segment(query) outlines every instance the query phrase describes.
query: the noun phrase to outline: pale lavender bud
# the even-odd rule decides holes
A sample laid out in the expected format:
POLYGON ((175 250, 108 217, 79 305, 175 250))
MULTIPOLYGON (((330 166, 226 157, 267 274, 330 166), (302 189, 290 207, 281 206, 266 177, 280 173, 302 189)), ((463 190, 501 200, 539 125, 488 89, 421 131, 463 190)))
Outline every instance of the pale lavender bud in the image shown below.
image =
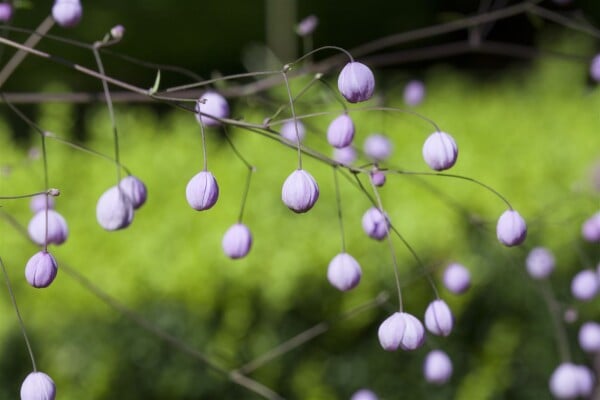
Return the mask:
POLYGON ((13 11, 14 11, 13 5, 9 2, 4 2, 0 3, 0 22, 6 22, 10 21, 13 15, 13 11))
POLYGON ((216 118, 222 119, 228 117, 230 112, 228 102, 223 96, 216 92, 212 91, 206 91, 199 99, 196 104, 195 111, 196 109, 196 119, 204 125, 212 127, 221 125, 220 123, 216 118), (200 115, 199 112, 201 112, 207 115, 200 115))
POLYGON ((237 259, 245 257, 250 251, 252 244, 252 236, 248 227, 241 223, 236 223, 227 230, 222 240, 222 248, 227 256, 233 259, 237 259))
POLYGON ((33 255, 28 261, 25 268, 25 276, 28 283, 35 288, 44 288, 50 285, 57 275, 57 263, 53 256, 46 251, 40 251, 33 255))
POLYGON ((364 146, 364 151, 367 156, 371 159, 375 161, 382 161, 386 159, 391 155, 392 149, 392 145, 389 139, 385 136, 381 134, 372 134, 365 139, 364 146))
POLYGON ((54 381, 45 373, 37 371, 38 372, 31 372, 25 379, 22 384, 20 392, 21 400, 54 400, 56 396, 56 389, 54 381))
POLYGON ((440 299, 431 302, 428 306, 425 313, 425 325, 430 332, 436 335, 446 337, 451 333, 453 326, 453 316, 451 311, 446 302, 440 299))
POLYGON ((595 82, 600 82, 600 54, 596 54, 593 58, 590 64, 589 70, 590 76, 595 82))
POLYGON ((374 170, 370 172, 370 179, 374 186, 381 187, 385 184, 386 180, 386 174, 383 172, 379 170, 374 170))
POLYGON ((400 343, 400 348, 403 350, 414 350, 421 346, 424 342, 425 338, 425 330, 421 322, 417 318, 412 315, 404 312, 400 314, 402 314, 404 318, 406 326, 403 336, 400 343))
POLYGON ((343 114, 333 120, 328 127, 327 136, 328 143, 335 148, 343 148, 351 145, 355 132, 355 127, 353 122, 349 115, 343 114))
POLYGON ((422 151, 423 157, 428 166, 434 170, 439 171, 445 170, 451 168, 456 162, 458 154, 458 150, 457 145, 452 136, 444 132, 433 132, 426 140, 423 146, 422 151))
POLYGON ((592 394, 594 387, 595 377, 593 373, 587 366, 581 365, 576 365, 578 372, 578 380, 579 394, 581 397, 588 398, 592 394))
POLYGON ((352 256, 344 252, 335 256, 329 263, 327 274, 327 278, 332 285, 341 291, 347 291, 352 289, 358 285, 360 281, 362 273, 360 265, 352 256))
POLYGON ((462 265, 457 263, 452 263, 447 266, 444 272, 443 279, 444 284, 447 289, 453 293, 458 294, 464 293, 469 289, 471 282, 470 274, 469 270, 462 265))
POLYGON ((598 277, 594 271, 590 269, 586 269, 577 273, 572 280, 571 285, 571 291, 573 296, 577 299, 583 301, 588 301, 594 298, 598 292, 599 288, 599 282, 598 277))
POLYGON ((360 389, 353 394, 350 400, 378 400, 378 398, 375 393, 368 389, 360 389))
POLYGON ((129 198, 134 209, 140 208, 145 202, 147 198, 147 191, 146 187, 142 181, 138 178, 134 176, 130 175, 125 177, 120 181, 119 185, 124 194, 129 198))
POLYGON ((119 24, 111 28, 110 32, 111 36, 115 39, 120 39, 124 36, 125 30, 124 26, 120 24, 119 24))
POLYGON ((319 188, 315 180, 306 170, 298 169, 291 173, 286 179, 282 187, 282 201, 288 208, 297 213, 305 213, 311 209, 319 198, 319 188))
POLYGON ((33 213, 36 213, 40 211, 45 210, 48 205, 48 209, 54 209, 55 205, 55 201, 53 197, 49 195, 45 194, 39 194, 31 198, 30 204, 30 208, 33 213))
POLYGON ((527 235, 527 227, 525 221, 517 211, 513 210, 506 210, 500 217, 497 223, 497 239, 503 244, 507 246, 515 246, 523 243, 527 235))
POLYGON ((582 235, 585 240, 589 242, 596 243, 600 242, 600 212, 597 212, 585 221, 582 226, 582 235))
POLYGON ((592 353, 600 353, 600 324, 595 322, 585 322, 580 328, 578 336, 580 346, 584 351, 592 353))
POLYGON ((216 180, 212 173, 208 171, 202 171, 191 178, 186 187, 186 198, 189 205, 194 209, 198 211, 201 211, 209 209, 217 202, 219 194, 219 188, 216 180))
POLYGON ((535 279, 542 279, 548 277, 555 267, 555 260, 554 256, 550 250, 543 247, 536 247, 530 251, 526 259, 526 267, 530 276, 535 279))
POLYGON ((28 232, 31 239, 38 245, 51 244, 59 245, 65 242, 68 236, 68 227, 65 219, 57 211, 50 209, 46 211, 44 210, 39 211, 33 216, 28 225, 28 232), (46 230, 46 219, 48 223, 47 233, 46 230))
POLYGON ((362 218, 362 225, 363 229, 368 236, 374 239, 379 240, 383 240, 387 236, 390 226, 390 224, 386 214, 381 212, 380 210, 374 207, 370 207, 365 213, 362 218))
POLYGON ((422 81, 416 80, 411 80, 405 86, 403 95, 405 104, 409 106, 416 106, 420 104, 423 100, 425 96, 425 86, 422 81))
POLYGON ((344 165, 350 165, 355 162, 357 158, 357 154, 355 149, 351 145, 340 149, 336 148, 333 149, 333 159, 337 162, 344 165))
POLYGON ((80 21, 82 17, 82 8, 81 4, 79 0, 56 0, 53 6, 52 11, 52 15, 57 24, 62 27, 69 28, 76 26, 80 21))
POLYGON ((108 231, 112 231, 122 229, 130 225, 133 220, 134 214, 134 210, 130 199, 119 187, 113 186, 104 192, 100 197, 97 203, 96 210, 96 217, 99 224, 102 228, 108 231))
POLYGON ((566 362, 560 364, 553 372, 550 378, 549 387, 553 396, 558 399, 573 399, 580 396, 589 396, 593 388, 593 384, 594 380, 593 376, 587 367, 566 362))
POLYGON ((429 383, 438 384, 443 384, 447 382, 452 375, 453 369, 452 363, 448 355, 444 352, 440 350, 432 350, 426 356, 423 367, 423 371, 425 378, 429 383))
POLYGON ((563 316, 563 320, 567 323, 571 324, 577 321, 578 317, 579 317, 577 309, 573 308, 567 308, 564 312, 563 316))
POLYGON ((342 70, 338 78, 338 87, 343 97, 351 103, 355 103, 365 101, 372 97, 375 87, 375 80, 372 71, 364 64, 357 62, 349 62, 342 70))
POLYGON ((403 350, 413 350, 419 347, 423 344, 425 336, 424 327, 418 319, 409 313, 403 312, 396 312, 385 320, 379 327, 378 334, 380 343, 383 349, 387 351, 393 351, 399 348, 403 350))
POLYGON ((296 32, 299 36, 304 37, 309 35, 313 33, 316 28, 318 24, 318 18, 314 15, 310 15, 305 18, 299 22, 296 28, 296 32))
POLYGON ((296 120, 296 127, 294 127, 294 121, 287 121, 282 125, 280 133, 282 137, 291 142, 296 143, 303 141, 305 137, 306 131, 304 124, 300 120, 296 120))

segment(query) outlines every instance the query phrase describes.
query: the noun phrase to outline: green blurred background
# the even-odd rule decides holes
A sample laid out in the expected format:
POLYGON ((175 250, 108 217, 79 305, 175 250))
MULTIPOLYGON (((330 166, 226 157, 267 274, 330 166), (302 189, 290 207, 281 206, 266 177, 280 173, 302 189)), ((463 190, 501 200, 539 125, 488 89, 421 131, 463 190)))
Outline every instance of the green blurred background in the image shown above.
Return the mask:
MULTIPOLYGON (((254 247, 247 258, 231 262, 220 249, 221 236, 238 216, 246 171, 217 128, 207 131, 209 167, 222 188, 218 204, 208 212, 194 212, 185 201, 185 184, 203 167, 199 127, 192 114, 163 105, 119 104, 116 110, 123 161, 149 188, 148 200, 127 230, 108 233, 95 222, 95 201, 115 181, 114 167, 108 162, 49 140, 48 151, 50 185, 62 189, 55 208, 68 220, 70 236, 65 244, 52 250, 60 265, 56 281, 47 289, 33 290, 23 279, 23 266, 36 249, 13 225, 26 226, 31 215, 27 200, 2 201, 3 220, 0 253, 8 269, 40 368, 56 380, 59 399, 254 399, 259 397, 138 326, 131 316, 108 305, 75 277, 81 276, 123 306, 229 369, 235 369, 288 339, 325 321, 328 331, 256 370, 249 375, 289 399, 348 399, 358 388, 369 387, 383 399, 547 399, 548 376, 560 361, 551 318, 538 285, 526 275, 523 262, 529 248, 546 245, 556 253, 558 268, 549 283, 563 307, 575 307, 580 320, 566 327, 574 362, 592 363, 575 345, 579 322, 600 318, 597 301, 583 304, 572 301, 568 285, 575 271, 598 264, 600 249, 580 240, 580 224, 600 207, 592 179, 600 158, 600 93, 587 79, 587 61, 544 56, 516 64, 512 58, 475 56, 375 69, 378 96, 370 103, 402 108, 402 86, 415 76, 426 81, 427 99, 416 109, 455 137, 460 150, 458 163, 450 172, 482 180, 506 196, 529 223, 529 236, 523 248, 504 249, 495 239, 495 222, 506 206, 488 191, 462 180, 392 174, 381 192, 383 203, 396 226, 420 257, 457 317, 455 331, 446 339, 429 336, 424 347, 414 352, 384 353, 377 340, 377 327, 397 306, 388 244, 367 239, 359 223, 369 200, 345 179, 341 180, 346 246, 363 267, 363 282, 349 293, 339 293, 326 282, 326 265, 341 247, 331 167, 305 156, 304 165, 320 183, 321 199, 307 215, 293 215, 280 201, 281 183, 296 166, 296 152, 260 135, 237 129, 228 130, 238 150, 256 167, 244 218, 254 235, 254 247), (424 355, 432 348, 443 348, 454 361, 454 376, 442 387, 426 384, 421 371, 424 355), (472 271, 473 287, 463 296, 452 295, 439 285, 443 267, 453 261, 463 263, 472 271), (382 291, 390 295, 388 302, 347 319, 339 319, 348 311, 374 300, 382 291)), ((73 31, 55 29, 53 33, 92 41, 118 22, 127 26, 125 40, 114 50, 149 61, 179 65, 208 77, 215 69, 227 73, 244 71, 243 53, 250 42, 268 43, 267 4, 260 2, 207 2, 175 6, 165 2, 105 2, 86 6, 84 23, 73 31)), ((295 10, 281 11, 295 19, 314 12, 322 19, 314 43, 352 47, 381 36, 445 20, 477 10, 478 2, 425 2, 395 6, 374 2, 367 13, 364 4, 346 2, 338 9, 325 3, 298 2, 295 10)), ((47 103, 22 107, 43 128, 110 155, 113 135, 104 104, 47 103)), ((0 188, 2 194, 32 193, 43 189, 43 161, 29 158, 30 148, 39 148, 39 138, 2 107, 0 162, 3 166, 0 188)), ((351 111, 357 127, 357 146, 370 133, 383 132, 395 141, 391 166, 426 172, 420 149, 432 127, 411 114, 351 111)), ((0 307, 0 399, 14 399, 31 366, 6 289, 0 307)), ((100 91, 100 82, 30 57, 7 84, 5 91, 100 91)), ((421 318, 433 294, 422 269, 398 239, 394 238, 406 310, 421 318)), ((516 20, 529 28, 515 43, 591 57, 597 44, 586 36, 516 20)), ((324 85, 316 85, 297 103, 300 115, 329 110, 331 114, 307 119, 307 145, 329 155, 324 135, 328 122, 342 110, 324 85)), ((232 117, 259 123, 287 101, 282 86, 250 99, 232 99, 232 117)), ((151 86, 155 72, 117 61, 108 72, 142 87, 151 86)), ((90 53, 44 42, 41 47, 71 60, 93 65, 90 53)), ((16 17, 15 26, 32 26, 43 17, 43 6, 16 17)), ((309 81, 294 79, 293 92, 298 93, 309 81)), ((593 19, 592 3, 577 4, 593 19)), ((164 82, 181 83, 185 80, 172 73, 164 82)), ((324 77, 335 86, 336 70, 324 77)))

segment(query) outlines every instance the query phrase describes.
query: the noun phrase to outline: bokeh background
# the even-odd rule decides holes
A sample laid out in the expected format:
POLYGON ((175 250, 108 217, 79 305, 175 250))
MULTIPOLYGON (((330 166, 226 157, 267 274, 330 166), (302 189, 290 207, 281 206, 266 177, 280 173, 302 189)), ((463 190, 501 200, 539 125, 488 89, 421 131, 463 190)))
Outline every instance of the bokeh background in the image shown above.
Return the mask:
MULTIPOLYGON (((302 332, 323 332, 248 374, 288 399, 348 399, 358 388, 369 387, 383 399, 549 399, 548 378, 560 361, 555 327, 543 293, 550 291, 557 300, 556 317, 568 309, 577 310, 578 320, 565 326, 573 361, 593 366, 594 359, 577 348, 577 329, 583 321, 600 319, 599 302, 577 303, 568 290, 574 272, 598 265, 600 249, 580 239, 581 223, 599 209, 598 172, 600 157, 600 94, 588 75, 589 62, 598 49, 598 39, 536 18, 522 15, 486 27, 487 38, 528 48, 527 56, 474 53, 448 57, 434 52, 414 62, 371 53, 378 87, 371 104, 403 108, 402 89, 411 78, 426 82, 426 100, 415 109, 453 135, 459 146, 459 160, 451 172, 480 180, 505 195, 529 223, 529 236, 523 247, 506 249, 495 238, 495 222, 506 206, 488 190, 463 180, 391 174, 380 195, 391 219, 422 260, 420 266, 399 239, 394 239, 406 310, 420 317, 434 296, 425 276, 429 272, 456 316, 455 329, 449 338, 428 337, 425 347, 413 352, 384 352, 377 341, 378 324, 398 308, 389 246, 368 239, 361 230, 360 217, 370 205, 365 194, 341 178, 346 247, 363 266, 363 280, 355 290, 341 294, 326 282, 326 266, 341 246, 331 167, 305 156, 304 165, 318 180, 322 195, 314 209, 304 215, 293 215, 280 201, 281 182, 296 168, 296 151, 260 135, 239 129, 227 130, 237 148, 256 168, 243 218, 254 234, 254 246, 247 259, 232 261, 223 256, 220 243, 224 231, 237 220, 247 170, 216 128, 207 131, 209 167, 219 181, 221 196, 215 208, 201 214, 189 208, 184 197, 186 182, 203 167, 200 133, 193 114, 170 105, 141 102, 117 103, 122 162, 148 185, 149 198, 127 230, 106 233, 95 222, 95 204, 101 193, 116 182, 112 163, 52 141, 47 142, 50 185, 62 189, 55 208, 69 221, 69 241, 52 250, 60 265, 57 279, 48 289, 34 290, 23 279, 24 264, 36 250, 21 230, 31 217, 27 200, 2 201, 0 255, 7 266, 40 369, 54 377, 60 399, 255 399, 259 396, 231 382, 226 375, 139 326, 139 317, 205 355, 226 370, 234 370, 302 332), (546 285, 530 280, 523 265, 528 250, 541 244, 555 251, 558 269, 546 285), (425 353, 436 347, 448 352, 454 363, 454 376, 443 386, 430 386, 421 375, 425 353), (452 295, 441 286, 440 275, 449 262, 461 262, 472 272, 473 286, 464 296, 452 295), (346 313, 388 295, 388 300, 350 316, 346 313)), ((119 22, 127 28, 125 38, 112 50, 150 62, 177 65, 204 77, 246 71, 278 58, 285 64, 301 53, 303 43, 294 35, 294 23, 310 13, 320 18, 313 45, 337 45, 350 49, 383 36, 452 20, 510 2, 449 1, 341 3, 275 0, 258 2, 84 2, 84 21, 74 30, 55 28, 50 33, 91 43, 119 22)), ((105 104, 45 101, 17 105, 43 128, 106 154, 113 152, 112 133, 105 104)), ((43 189, 43 162, 31 153, 41 145, 37 134, 2 105, 0 127, 1 194, 32 193, 43 189)), ((356 146, 374 131, 389 135, 395 146, 389 165, 411 171, 427 171, 420 149, 432 127, 411 114, 351 110, 357 128, 356 146)), ((39 93, 100 92, 100 82, 50 62, 29 57, 4 86, 5 93, 39 93)), ((0 399, 14 399, 31 366, 6 289, 0 290, 0 399)), ((308 146, 329 155, 323 132, 342 108, 325 85, 315 85, 296 104, 300 115, 330 110, 330 114, 306 119, 308 146)), ((287 101, 282 85, 252 96, 231 98, 232 117, 259 123, 287 101)), ((143 87, 151 87, 156 71, 105 54, 108 74, 143 87)), ((598 26, 598 3, 584 0, 565 6, 541 3, 550 9, 598 26)), ((91 52, 44 39, 39 47, 65 59, 93 67, 91 52)), ((18 11, 12 24, 33 29, 48 13, 49 2, 18 11)), ((468 39, 468 32, 460 32, 408 43, 393 51, 417 49, 468 39)), ((165 86, 192 82, 188 76, 166 72, 161 83, 165 86)), ((291 88, 296 94, 310 82, 307 77, 294 79, 291 88)), ((335 87, 338 64, 323 79, 335 87)), ((10 31, 10 38, 26 37, 10 31)))

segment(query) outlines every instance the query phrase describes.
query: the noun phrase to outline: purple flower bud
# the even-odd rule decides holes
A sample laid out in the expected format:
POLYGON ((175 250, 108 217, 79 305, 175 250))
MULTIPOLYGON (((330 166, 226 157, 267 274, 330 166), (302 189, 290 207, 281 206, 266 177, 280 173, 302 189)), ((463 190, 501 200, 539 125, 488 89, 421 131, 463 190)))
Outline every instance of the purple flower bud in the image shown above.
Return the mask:
POLYGON ((577 321, 579 315, 577 309, 573 308, 568 308, 564 311, 563 318, 563 319, 566 323, 571 324, 577 321))
POLYGON ((597 212, 592 216, 585 221, 582 226, 582 235, 585 240, 592 243, 600 243, 600 212, 597 212))
POLYGON ((196 104, 196 119, 205 126, 213 127, 221 125, 217 118, 221 119, 229 117, 229 106, 226 99, 218 93, 213 91, 207 91, 201 96, 196 104), (208 115, 200 115, 199 112, 201 112, 208 115))
POLYGON ((452 374, 453 370, 452 362, 446 353, 440 350, 432 350, 426 356, 423 367, 423 371, 425 378, 429 383, 438 384, 444 384, 449 380, 452 374))
POLYGON ((561 364, 555 369, 550 378, 549 387, 553 396, 558 399, 572 399, 581 396, 585 397, 590 395, 593 388, 593 376, 587 367, 586 367, 566 362, 561 364))
POLYGON ((499 241, 506 246, 515 246, 523 243, 527 235, 527 227, 525 221, 517 211, 513 210, 506 210, 500 217, 497 223, 497 236, 499 241))
POLYGON ((69 28, 76 26, 80 21, 82 17, 82 8, 81 4, 79 0, 56 0, 53 6, 52 11, 52 15, 57 24, 62 27, 69 28))
POLYGON ((318 24, 318 18, 314 15, 310 15, 300 21, 296 28, 296 31, 299 36, 304 37, 309 35, 313 33, 316 28, 318 24))
POLYGON ((590 64, 589 73, 590 73, 590 77, 596 82, 600 82, 600 54, 596 54, 593 58, 590 64))
POLYGON ((389 220, 386 214, 381 212, 380 210, 374 207, 370 207, 365 213, 362 218, 362 225, 363 229, 368 236, 374 239, 379 240, 383 240, 387 236, 390 226, 389 220))
POLYGON ((425 86, 422 81, 416 80, 412 80, 407 83, 404 89, 404 93, 403 95, 405 104, 409 106, 416 106, 420 104, 423 100, 425 96, 425 86))
POLYGON ((590 269, 586 269, 577 273, 574 277, 571 283, 571 291, 573 296, 577 299, 583 301, 588 301, 594 298, 598 292, 599 288, 599 282, 598 277, 594 271, 590 269))
POLYGON ((451 292, 457 294, 461 294, 465 292, 469 289, 471 282, 470 274, 469 270, 462 265, 457 263, 452 263, 447 266, 444 272, 443 279, 444 284, 447 289, 451 292))
POLYGON ((298 143, 298 138, 301 143, 304 140, 306 132, 304 124, 300 120, 296 120, 297 133, 294 125, 294 121, 287 121, 282 125, 280 133, 282 137, 289 141, 294 143, 298 143))
POLYGON ((430 332, 436 335, 446 337, 451 333, 453 326, 453 314, 445 301, 439 299, 431 302, 427 308, 425 314, 425 325, 430 332))
POLYGON ((600 324, 596 322, 585 322, 580 328, 578 336, 580 346, 584 351, 592 353, 600 353, 600 324))
POLYGON ((311 209, 319 198, 319 188, 315 180, 306 170, 298 169, 291 173, 286 179, 282 187, 282 201, 288 208, 297 213, 305 213, 311 209))
POLYGON ((551 251, 542 247, 536 247, 530 251, 526 259, 526 267, 530 276, 535 279, 543 279, 549 276, 555 266, 555 258, 551 251))
POLYGON ((335 148, 343 148, 351 145, 355 132, 355 126, 350 116, 344 113, 333 120, 328 127, 327 136, 328 143, 335 148))
POLYGON ((30 205, 31 210, 34 214, 40 211, 45 210, 47 205, 49 209, 54 209, 55 205, 55 201, 53 197, 45 194, 39 194, 31 198, 30 205))
POLYGON ((381 187, 385 184, 386 180, 386 174, 383 172, 378 170, 374 170, 370 172, 370 179, 374 186, 381 187))
POLYGON ((0 22, 6 22, 10 21, 13 15, 13 10, 14 12, 13 6, 11 3, 7 2, 3 2, 1 3, 0 4, 0 22))
POLYGON ((248 227, 241 223, 236 223, 227 230, 222 240, 222 246, 225 254, 232 259, 237 259, 245 257, 250 251, 252 244, 252 236, 248 227))
POLYGON ((423 326, 419 320, 411 314, 404 312, 396 312, 385 320, 379 327, 378 334, 380 343, 383 349, 387 351, 393 351, 399 348, 406 350, 413 350, 419 347, 424 343, 425 333, 423 326))
POLYGON ((134 214, 134 210, 131 201, 124 191, 115 186, 113 186, 104 192, 100 197, 97 203, 96 212, 97 221, 102 228, 108 231, 112 231, 122 229, 130 225, 133 220, 134 214))
POLYGON ((125 30, 124 26, 120 24, 116 25, 115 25, 110 31, 111 36, 115 39, 120 39, 124 36, 125 30))
POLYGON ((40 251, 33 255, 28 261, 25 268, 25 276, 28 283, 35 288, 44 288, 50 285, 57 275, 57 262, 51 254, 45 251, 40 251))
POLYGON ((47 212, 48 229, 46 237, 46 211, 42 210, 36 213, 29 222, 28 231, 30 237, 37 245, 52 244, 60 245, 65 242, 68 236, 68 228, 65 220, 57 211, 50 209, 47 212))
POLYGON ((337 162, 344 165, 350 165, 356 161, 357 157, 356 150, 352 146, 348 146, 341 149, 335 148, 333 150, 333 159, 337 162))
POLYGON ((37 371, 38 372, 31 372, 25 379, 22 384, 20 392, 21 400, 54 400, 56 395, 56 388, 53 380, 45 373, 37 371))
POLYGON ((360 389, 353 394, 350 400, 378 400, 378 398, 375 393, 370 390, 366 389, 360 389))
POLYGON ((386 159, 391 155, 392 149, 392 145, 389 139, 385 136, 381 134, 372 134, 365 139, 364 146, 364 151, 367 156, 374 161, 382 161, 386 159))
POLYGON ((444 132, 433 132, 426 140, 423 146, 422 153, 425 161, 431 169, 438 171, 449 169, 454 165, 457 159, 458 151, 457 145, 452 136, 444 132))
POLYGON ((350 254, 344 252, 335 256, 330 262, 328 267, 327 276, 330 283, 335 287, 341 291, 347 291, 352 289, 359 284, 362 274, 361 268, 359 264, 350 254))
POLYGON ((208 171, 201 171, 193 177, 191 179, 188 183, 186 189, 186 198, 189 205, 194 209, 198 211, 201 211, 209 209, 217 202, 219 193, 219 188, 216 180, 212 173, 208 171))
POLYGON ((355 103, 365 101, 372 97, 375 87, 375 80, 372 71, 364 64, 357 62, 349 62, 342 70, 338 78, 338 87, 343 97, 351 103, 355 103))
POLYGON ((146 187, 142 181, 136 177, 130 175, 125 177, 120 181, 119 185, 124 194, 129 198, 134 209, 140 208, 145 202, 147 198, 147 191, 146 187))

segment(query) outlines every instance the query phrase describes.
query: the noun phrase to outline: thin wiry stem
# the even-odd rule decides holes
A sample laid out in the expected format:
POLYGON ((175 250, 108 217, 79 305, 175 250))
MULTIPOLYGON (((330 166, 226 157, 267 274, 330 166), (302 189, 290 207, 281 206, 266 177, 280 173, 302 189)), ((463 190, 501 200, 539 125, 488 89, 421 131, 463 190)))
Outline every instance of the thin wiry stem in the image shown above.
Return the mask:
POLYGON ((344 228, 342 210, 341 201, 341 197, 339 185, 339 180, 337 175, 338 173, 338 167, 332 167, 333 171, 335 191, 336 197, 337 215, 339 224, 342 248, 342 252, 346 252, 344 228))
POLYGON ((570 362, 571 358, 569 347, 564 325, 561 321, 560 317, 562 310, 559 304, 556 300, 549 284, 545 279, 539 285, 539 287, 547 307, 549 313, 551 317, 554 328, 554 333, 562 362, 570 362))
POLYGON ((298 156, 298 170, 302 169, 302 154, 300 141, 300 137, 298 129, 296 114, 295 110, 294 103, 287 75, 287 71, 283 69, 282 73, 289 100, 290 105, 290 109, 292 116, 292 120, 294 124, 294 127, 296 135, 296 141, 298 156))

